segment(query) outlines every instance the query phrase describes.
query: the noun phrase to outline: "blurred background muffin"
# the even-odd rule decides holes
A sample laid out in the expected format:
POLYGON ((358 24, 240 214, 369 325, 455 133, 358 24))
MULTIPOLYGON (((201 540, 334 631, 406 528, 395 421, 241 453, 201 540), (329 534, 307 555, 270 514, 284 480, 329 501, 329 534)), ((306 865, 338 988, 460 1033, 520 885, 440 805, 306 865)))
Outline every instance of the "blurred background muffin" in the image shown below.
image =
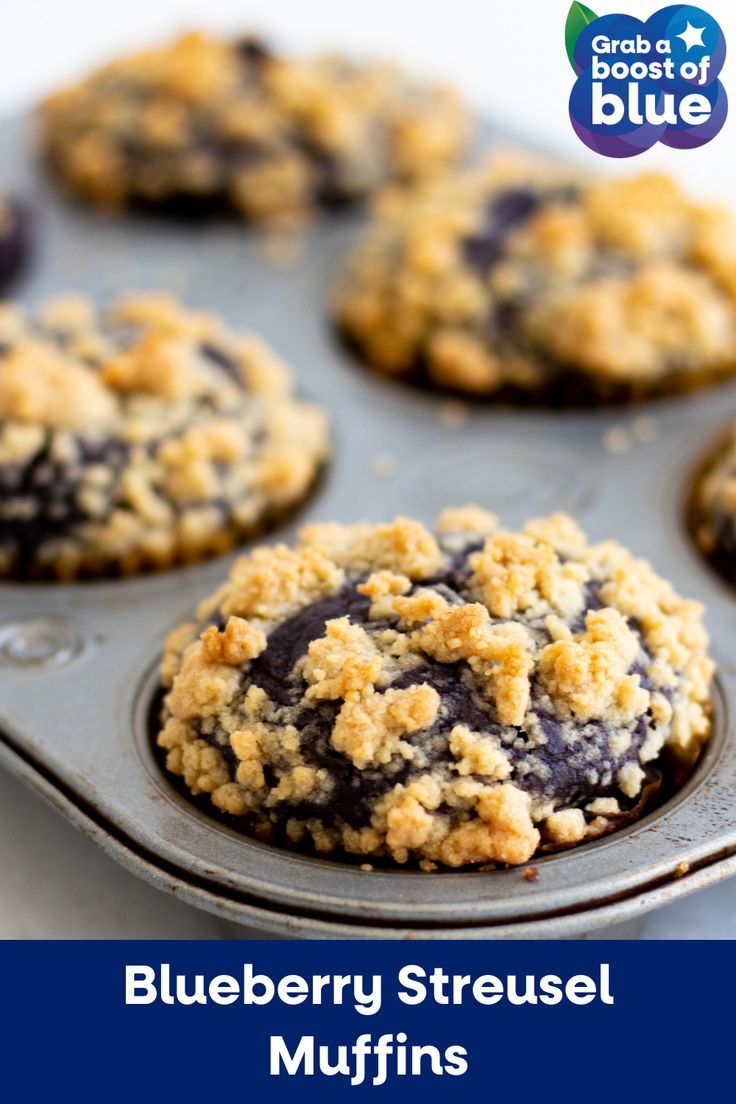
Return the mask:
POLYGON ((736 422, 702 465, 694 482, 689 503, 689 523, 696 543, 702 553, 729 582, 736 583, 736 422))
POLYGON ((736 222, 725 209, 692 203, 669 176, 649 173, 626 179, 586 179, 532 157, 492 157, 477 168, 391 192, 382 200, 376 220, 345 264, 333 302, 336 325, 362 358, 379 373, 478 397, 513 396, 554 404, 632 400, 686 391, 727 378, 736 372, 736 222))
POLYGON ((269 348, 250 335, 230 333, 216 317, 184 310, 173 299, 148 293, 119 302, 106 314, 81 297, 55 300, 30 317, 12 303, 0 307, 0 576, 70 579, 134 573, 197 561, 225 551, 299 503, 309 491, 328 452, 326 419, 319 408, 292 398, 289 372, 269 348))
POLYGON ((452 162, 463 148, 468 130, 467 116, 452 91, 412 81, 397 67, 381 64, 354 64, 337 55, 304 61, 282 57, 257 37, 230 41, 191 32, 170 45, 129 56, 106 65, 79 84, 49 97, 42 107, 43 145, 49 161, 61 181, 84 199, 107 206, 140 203, 160 207, 233 209, 248 219, 272 221, 355 202, 390 180, 421 178, 452 162))
POLYGON ((0 192, 0 294, 6 292, 9 286, 28 261, 32 247, 32 221, 30 212, 26 206, 0 192))

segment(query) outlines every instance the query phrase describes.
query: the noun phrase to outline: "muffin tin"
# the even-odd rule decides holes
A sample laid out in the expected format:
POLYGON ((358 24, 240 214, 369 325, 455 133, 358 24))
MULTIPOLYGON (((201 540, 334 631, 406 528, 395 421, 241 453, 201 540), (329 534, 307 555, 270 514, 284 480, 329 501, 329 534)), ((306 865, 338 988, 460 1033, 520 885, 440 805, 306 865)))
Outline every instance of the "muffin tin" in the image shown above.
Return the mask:
POLYGON ((120 291, 164 286, 193 306, 217 309, 228 323, 258 332, 291 363, 306 394, 326 406, 333 416, 335 453, 331 469, 305 511, 275 536, 288 540, 305 520, 384 519, 402 511, 429 522, 443 506, 474 501, 497 512, 508 526, 559 508, 572 512, 592 538, 616 537, 652 562, 682 593, 705 601, 717 667, 714 735, 691 779, 674 798, 638 823, 605 839, 535 861, 536 878, 519 869, 482 873, 377 870, 285 852, 237 834, 189 802, 162 773, 151 743, 150 714, 157 683, 156 665, 163 635, 225 576, 231 557, 146 578, 74 585, 0 584, 0 759, 130 870, 199 907, 263 932, 296 936, 463 938, 558 937, 593 930, 640 913, 736 871, 736 658, 729 653, 736 616, 736 597, 701 560, 684 527, 684 505, 692 467, 726 422, 736 385, 641 408, 553 412, 467 405, 464 417, 440 398, 374 377, 356 367, 331 334, 324 303, 342 251, 356 237, 356 219, 326 222, 310 234, 297 266, 280 272, 264 263, 262 240, 233 223, 172 224, 142 216, 117 220, 75 207, 55 194, 27 157, 29 123, 21 119, 0 125, 0 149, 11 189, 33 202, 39 214, 39 263, 20 292, 31 304, 62 288, 80 289, 103 301, 120 291), (646 415, 648 422, 636 422, 626 452, 607 451, 626 441, 619 429, 646 415))

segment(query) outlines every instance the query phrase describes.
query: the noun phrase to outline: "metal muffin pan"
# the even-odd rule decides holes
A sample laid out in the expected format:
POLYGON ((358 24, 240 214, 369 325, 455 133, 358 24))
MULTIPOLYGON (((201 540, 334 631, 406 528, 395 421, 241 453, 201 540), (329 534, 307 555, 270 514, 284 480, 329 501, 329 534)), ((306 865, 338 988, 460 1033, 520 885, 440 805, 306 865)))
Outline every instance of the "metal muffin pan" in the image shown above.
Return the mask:
POLYGON ((230 324, 259 332, 291 363, 305 392, 327 407, 333 418, 335 460, 303 514, 272 537, 289 540, 304 521, 382 519, 403 511, 429 522, 443 506, 474 501, 497 512, 508 526, 556 509, 572 511, 592 538, 616 537, 653 562, 684 593, 705 601, 719 675, 714 697, 715 734, 693 776, 674 798, 636 824, 597 842, 536 860, 537 879, 527 879, 522 868, 486 873, 361 870, 358 865, 297 855, 247 838, 199 810, 162 774, 152 747, 149 719, 162 637, 223 579, 232 556, 155 576, 81 585, 0 584, 0 760, 128 869, 198 907, 262 932, 284 936, 376 938, 455 938, 565 937, 628 919, 736 871, 736 660, 730 645, 736 620, 736 596, 697 555, 684 528, 684 504, 692 469, 736 406, 736 383, 694 396, 627 409, 557 412, 467 405, 467 421, 453 429, 444 415, 445 400, 379 378, 358 367, 334 340, 324 308, 339 258, 358 232, 360 218, 326 222, 310 234, 298 265, 280 272, 265 264, 260 238, 234 223, 180 224, 144 217, 111 218, 73 205, 57 194, 29 157, 27 120, 0 123, 0 151, 7 184, 37 209, 39 250, 36 267, 16 293, 30 304, 59 291, 78 288, 103 302, 126 289, 167 288, 193 306, 218 310, 230 324), (643 414, 655 420, 656 439, 614 456, 603 447, 607 433, 643 414))

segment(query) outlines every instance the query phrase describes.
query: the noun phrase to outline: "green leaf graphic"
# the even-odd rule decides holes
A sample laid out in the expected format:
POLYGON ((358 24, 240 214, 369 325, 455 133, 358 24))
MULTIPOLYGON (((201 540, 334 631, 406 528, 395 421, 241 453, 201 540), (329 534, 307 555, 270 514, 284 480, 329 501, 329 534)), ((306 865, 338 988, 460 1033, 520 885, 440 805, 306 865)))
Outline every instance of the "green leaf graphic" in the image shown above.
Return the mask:
POLYGON ((583 30, 598 17, 592 10, 577 1, 572 3, 567 17, 565 29, 565 41, 567 52, 571 65, 575 70, 574 54, 576 43, 583 30))

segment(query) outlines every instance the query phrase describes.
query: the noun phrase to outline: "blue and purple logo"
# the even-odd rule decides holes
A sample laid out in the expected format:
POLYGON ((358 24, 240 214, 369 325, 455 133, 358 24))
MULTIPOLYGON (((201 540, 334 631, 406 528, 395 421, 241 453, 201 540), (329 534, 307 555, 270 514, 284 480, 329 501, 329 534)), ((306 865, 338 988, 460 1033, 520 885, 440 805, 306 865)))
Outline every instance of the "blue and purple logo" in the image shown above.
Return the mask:
POLYGON ((570 97, 570 118, 577 134, 587 147, 605 156, 621 158, 639 155, 659 142, 678 149, 694 149, 712 140, 721 131, 729 111, 726 90, 719 79, 726 57, 726 41, 719 23, 702 8, 680 3, 663 8, 645 21, 623 14, 598 16, 583 4, 573 2, 566 23, 567 54, 578 77, 570 97))

